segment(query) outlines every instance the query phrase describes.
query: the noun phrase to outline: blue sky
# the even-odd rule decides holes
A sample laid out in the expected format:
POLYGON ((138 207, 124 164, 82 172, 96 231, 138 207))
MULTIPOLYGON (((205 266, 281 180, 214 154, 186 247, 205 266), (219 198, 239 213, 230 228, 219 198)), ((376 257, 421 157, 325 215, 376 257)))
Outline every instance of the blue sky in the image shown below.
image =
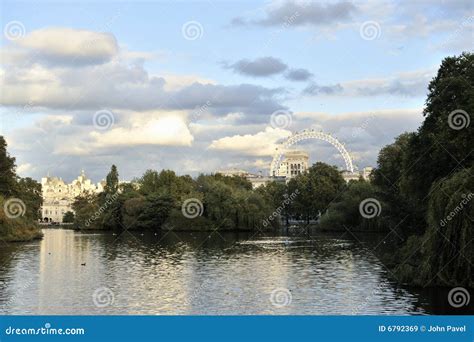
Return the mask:
MULTIPOLYGON (((378 150, 405 130, 415 130, 421 121, 427 85, 444 57, 472 50, 474 15, 472 2, 462 0, 450 1, 323 1, 313 2, 291 1, 261 2, 254 1, 132 2, 2 2, 1 128, 0 133, 6 135, 12 154, 16 155, 19 174, 39 178, 48 171, 68 179, 74 177, 82 167, 97 181, 103 177, 112 162, 118 164, 122 177, 128 179, 138 176, 147 168, 170 168, 180 173, 212 172, 218 169, 236 167, 253 171, 267 170, 275 145, 294 131, 310 128, 321 129, 336 136, 347 145, 357 166, 375 165, 378 150), (285 111, 291 122, 283 127, 272 125, 271 116, 278 110, 285 111), (97 126, 96 113, 104 110, 110 112, 113 122, 104 129, 97 126), (197 38, 186 36, 185 27, 197 29, 197 38), (301 76, 298 80, 290 79, 291 72, 297 70, 301 76)), ((332 147, 316 142, 310 145, 312 161, 321 160, 340 166, 342 161, 332 147)))

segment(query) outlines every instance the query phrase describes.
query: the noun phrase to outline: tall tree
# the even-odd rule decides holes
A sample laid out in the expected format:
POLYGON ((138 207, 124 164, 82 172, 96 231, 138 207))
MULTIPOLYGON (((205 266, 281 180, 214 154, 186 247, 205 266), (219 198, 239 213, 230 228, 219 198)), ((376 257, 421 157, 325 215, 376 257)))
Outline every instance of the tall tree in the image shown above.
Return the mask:
POLYGON ((418 131, 410 141, 402 167, 404 171, 404 175, 401 186, 403 191, 414 200, 414 205, 426 209, 428 194, 433 182, 449 175, 457 169, 469 167, 474 164, 474 154, 472 149, 474 145, 474 125, 471 121, 474 114, 474 53, 464 53, 459 56, 445 58, 442 63, 435 78, 430 83, 428 89, 428 95, 424 112, 425 119, 418 131))
POLYGON ((117 193, 119 186, 119 176, 116 165, 112 165, 110 172, 107 174, 106 179, 106 184, 104 188, 104 193, 105 191, 106 195, 111 195, 117 193))
POLYGON ((400 191, 400 187, 403 177, 403 164, 408 152, 411 141, 414 137, 416 133, 403 133, 395 139, 395 142, 382 148, 378 156, 377 163, 377 167, 371 174, 372 183, 380 189, 379 196, 379 200, 383 200, 386 204, 383 209, 384 215, 389 216, 394 227, 397 227, 397 231, 402 231, 405 237, 414 233, 422 233, 424 230, 424 216, 423 208, 415 206, 413 202, 405 194, 400 191))
POLYGON ((15 158, 11 156, 7 151, 7 143, 3 136, 0 136, 0 193, 8 197, 14 195, 16 186, 16 171, 15 158))
POLYGON ((25 215, 34 220, 41 218, 40 210, 42 202, 41 184, 31 178, 27 177, 25 178, 19 178, 16 187, 15 192, 15 196, 19 196, 24 203, 25 203, 26 211, 25 215))

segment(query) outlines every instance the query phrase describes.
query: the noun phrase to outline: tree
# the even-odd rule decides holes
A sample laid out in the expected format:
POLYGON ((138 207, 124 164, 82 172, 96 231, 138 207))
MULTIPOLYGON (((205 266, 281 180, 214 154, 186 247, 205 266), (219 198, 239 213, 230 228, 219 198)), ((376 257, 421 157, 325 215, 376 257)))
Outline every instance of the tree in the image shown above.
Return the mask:
POLYGON ((39 217, 39 209, 42 203, 41 190, 41 185, 30 178, 18 178, 15 169, 15 158, 10 155, 7 150, 7 144, 3 136, 0 136, 0 238, 4 241, 26 241, 34 239, 41 238, 42 234, 37 223, 39 217))
POLYGON ((324 213, 332 201, 336 200, 345 186, 345 182, 337 168, 321 162, 318 162, 309 168, 307 173, 301 174, 290 180, 288 184, 288 193, 291 193, 298 188, 299 194, 295 199, 293 207, 296 215, 304 219, 309 223, 311 219, 317 219, 320 213, 324 213))
POLYGON ((384 202, 380 200, 380 193, 376 186, 363 180, 357 181, 350 181, 345 191, 335 200, 330 204, 326 213, 322 215, 320 223, 320 228, 324 230, 329 230, 344 231, 348 230, 355 231, 384 231, 389 230, 388 220, 386 211, 387 206, 384 202), (374 211, 369 211, 368 207, 361 212, 360 206, 363 201, 368 201, 367 205, 371 207, 374 211), (362 215, 364 212, 373 213, 374 217, 367 217, 362 215))
POLYGON ((71 211, 67 211, 63 216, 63 223, 73 223, 74 221, 74 213, 71 211))
POLYGON ((11 196, 15 193, 16 183, 16 171, 15 158, 11 156, 7 151, 7 143, 2 135, 0 137, 0 193, 7 197, 11 196))
POLYGON ((421 286, 457 286, 474 287, 474 229, 474 192, 474 179, 472 175, 474 171, 474 165, 468 169, 462 170, 433 184, 430 194, 427 216, 428 228, 423 236, 411 236, 404 245, 396 257, 399 264, 395 269, 395 273, 401 281, 421 286))
POLYGON ((159 191, 160 184, 159 179, 159 175, 157 171, 153 170, 147 170, 144 174, 138 181, 139 187, 139 192, 143 195, 147 196, 146 195, 159 191))
POLYGON ((17 183, 15 187, 14 195, 20 197, 23 202, 25 203, 26 211, 25 215, 33 220, 38 220, 41 216, 40 212, 42 201, 41 184, 31 178, 27 177, 25 178, 19 178, 17 183))
POLYGON ((110 172, 107 174, 106 179, 106 184, 104 188, 104 193, 107 195, 111 195, 116 194, 119 188, 119 177, 116 165, 112 165, 110 172))
POLYGON ((374 169, 371 176, 373 183, 379 187, 383 191, 387 193, 399 194, 399 189, 402 173, 402 163, 407 152, 410 140, 416 134, 412 133, 403 133, 396 138, 395 142, 382 148, 378 155, 377 164, 377 168, 374 169))
POLYGON ((72 205, 75 215, 74 225, 80 229, 103 229, 102 224, 101 226, 103 213, 100 209, 99 201, 99 197, 95 194, 91 193, 84 193, 76 197, 72 205))
POLYGON ((145 199, 145 202, 138 217, 138 221, 140 222, 140 226, 146 229, 153 230, 159 230, 165 222, 169 216, 170 212, 172 208, 172 203, 171 196, 167 195, 159 194, 156 193, 148 195, 145 199))
POLYGON ((474 197, 474 165, 468 169, 462 170, 433 184, 429 200, 428 215, 428 229, 424 238, 427 242, 424 252, 426 260, 422 271, 427 280, 433 280, 435 284, 444 285, 474 287, 474 281, 474 197))
POLYGON ((407 197, 405 193, 402 193, 400 185, 404 174, 403 164, 408 152, 411 141, 414 137, 416 133, 403 133, 395 139, 395 142, 382 148, 378 155, 377 166, 373 171, 371 177, 373 184, 377 186, 380 190, 380 199, 386 203, 384 210, 384 214, 390 217, 394 226, 406 236, 416 233, 422 233, 424 230, 424 219, 423 208, 418 207, 407 197))
POLYGON ((436 181, 447 176, 458 168, 470 167, 474 162, 474 153, 471 153, 474 145, 474 125, 470 123, 474 110, 474 53, 464 53, 459 56, 445 58, 442 63, 435 78, 430 83, 428 89, 429 91, 424 112, 425 119, 418 131, 410 141, 407 151, 407 155, 403 162, 403 177, 401 187, 403 192, 413 200, 415 206, 426 210, 428 194, 432 184, 436 181))
POLYGON ((272 208, 282 208, 280 215, 285 219, 287 226, 292 212, 293 199, 290 202, 289 197, 288 188, 285 183, 272 181, 274 182, 267 183, 267 184, 256 189, 256 192, 261 194, 266 198, 268 203, 274 207, 272 208))

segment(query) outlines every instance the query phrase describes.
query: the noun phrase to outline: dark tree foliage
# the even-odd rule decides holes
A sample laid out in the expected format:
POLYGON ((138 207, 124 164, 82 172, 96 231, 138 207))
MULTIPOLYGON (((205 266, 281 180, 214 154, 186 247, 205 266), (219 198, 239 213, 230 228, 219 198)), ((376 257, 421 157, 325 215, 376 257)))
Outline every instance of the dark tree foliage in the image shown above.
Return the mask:
POLYGON ((10 155, 7 150, 7 143, 3 136, 0 136, 0 194, 6 197, 12 196, 15 192, 16 184, 16 171, 15 158, 10 155))
POLYGON ((433 190, 430 195, 428 213, 428 229, 425 237, 427 241, 424 251, 427 258, 423 271, 425 278, 437 284, 458 286, 462 285, 474 287, 474 183, 474 166, 452 175, 433 184, 433 190))
POLYGON ((75 217, 74 224, 76 228, 81 229, 104 229, 101 225, 101 217, 99 201, 99 197, 95 194, 88 193, 84 193, 79 196, 75 198, 75 200, 72 205, 72 209, 73 209, 75 213, 75 217))
POLYGON ((145 199, 144 204, 140 211, 138 218, 138 222, 140 222, 140 226, 154 231, 159 230, 168 218, 173 207, 173 202, 171 196, 157 193, 149 194, 145 199))
MULTIPOLYGON (((112 186, 107 185, 103 194, 82 196, 77 199, 74 205, 76 213, 76 226, 82 229, 109 229, 124 230, 143 229, 150 230, 167 229, 171 227, 176 230, 218 230, 235 229, 252 230, 264 228, 263 222, 272 214, 273 208, 264 196, 251 189, 251 184, 245 179, 238 177, 227 177, 219 175, 201 175, 195 180, 188 176, 177 176, 173 171, 165 170, 159 172, 152 170, 147 170, 144 175, 133 184, 121 184, 116 193, 111 193, 112 186), (187 199, 195 199, 202 207, 198 217, 190 218, 183 215, 182 207, 187 199)), ((119 180, 114 175, 119 173, 113 167, 106 180, 119 180)))
POLYGON ((429 91, 424 112, 425 119, 418 131, 410 141, 402 166, 404 175, 401 186, 403 191, 413 202, 417 206, 426 209, 428 195, 432 184, 436 181, 449 175, 459 169, 472 166, 474 162, 474 155, 472 151, 474 144, 474 126, 472 122, 467 126, 467 122, 472 120, 474 111, 474 54, 464 52, 461 56, 445 58, 442 63, 435 78, 430 83, 428 89, 429 91), (462 111, 467 114, 455 114, 454 111, 462 111))
POLYGON ((25 241, 43 237, 36 220, 40 217, 39 212, 42 203, 41 188, 41 184, 30 178, 23 178, 17 177, 16 172, 15 158, 10 155, 7 150, 7 144, 3 136, 0 136, 0 239, 4 241, 25 241))
POLYGON ((423 213, 420 208, 416 207, 405 194, 401 192, 400 185, 403 180, 403 172, 402 165, 407 153, 408 147, 415 134, 413 133, 403 133, 395 139, 395 142, 382 148, 378 156, 377 163, 377 167, 371 174, 372 183, 380 189, 379 193, 380 199, 386 203, 383 213, 391 218, 392 228, 395 228, 406 237, 412 234, 423 232, 424 228, 423 219, 420 223, 419 217, 423 218, 423 213))
POLYGON ((31 178, 28 177, 24 178, 19 178, 14 192, 25 204, 26 210, 25 215, 30 218, 34 220, 38 220, 41 216, 40 212, 42 201, 41 184, 31 178))
POLYGON ((337 168, 318 161, 308 169, 308 172, 301 174, 290 180, 288 184, 288 194, 294 193, 298 189, 298 193, 293 202, 292 209, 293 213, 297 218, 302 219, 308 222, 318 219, 319 215, 324 213, 332 202, 336 200, 346 186, 345 182, 337 168))
POLYGON ((73 223, 74 221, 74 213, 71 211, 67 211, 63 216, 63 223, 73 223))
POLYGON ((104 193, 107 195, 111 195, 117 193, 119 186, 119 176, 116 165, 112 165, 110 172, 107 174, 106 179, 106 184, 104 188, 104 193))
POLYGON ((389 228, 389 220, 386 212, 388 205, 381 200, 380 192, 378 188, 372 184, 362 180, 357 181, 350 181, 345 191, 334 201, 330 204, 326 213, 321 217, 320 226, 321 229, 330 231, 334 230, 345 231, 387 231, 389 228), (374 199, 370 202, 377 214, 370 218, 364 217, 361 213, 360 206, 361 202, 368 199, 374 199), (380 207, 376 208, 377 204, 380 207))
POLYGON ((400 136, 395 143, 386 147, 380 152, 377 169, 373 174, 373 181, 382 190, 384 198, 389 204, 390 215, 393 222, 405 215, 409 216, 408 221, 401 221, 400 226, 404 227, 406 241, 398 253, 389 258, 400 281, 423 286, 438 285, 473 285, 472 266, 473 208, 471 200, 461 206, 464 198, 473 192, 474 144, 474 126, 471 121, 474 110, 474 54, 464 53, 459 56, 444 59, 435 78, 429 84, 429 92, 424 111, 425 120, 416 133, 400 136))
POLYGON ((411 236, 403 247, 395 263, 397 276, 400 281, 422 286, 432 286, 436 285, 449 286, 459 286, 474 287, 474 193, 474 167, 460 171, 433 184, 430 195, 427 216, 428 228, 425 234, 421 236, 411 236))

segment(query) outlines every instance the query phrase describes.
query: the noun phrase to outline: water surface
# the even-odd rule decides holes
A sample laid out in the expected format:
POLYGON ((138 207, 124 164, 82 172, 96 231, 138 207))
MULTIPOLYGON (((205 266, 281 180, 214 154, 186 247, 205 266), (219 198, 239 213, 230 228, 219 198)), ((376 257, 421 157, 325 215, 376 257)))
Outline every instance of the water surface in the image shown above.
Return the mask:
POLYGON ((326 315, 379 314, 412 314, 455 313, 448 307, 445 290, 419 291, 396 286, 389 273, 373 252, 375 241, 365 242, 347 236, 331 235, 256 236, 248 233, 125 233, 120 235, 109 233, 84 233, 60 229, 46 229, 43 240, 34 242, 2 245, 0 251, 0 313, 5 314, 184 314, 246 314, 322 314, 326 315))

